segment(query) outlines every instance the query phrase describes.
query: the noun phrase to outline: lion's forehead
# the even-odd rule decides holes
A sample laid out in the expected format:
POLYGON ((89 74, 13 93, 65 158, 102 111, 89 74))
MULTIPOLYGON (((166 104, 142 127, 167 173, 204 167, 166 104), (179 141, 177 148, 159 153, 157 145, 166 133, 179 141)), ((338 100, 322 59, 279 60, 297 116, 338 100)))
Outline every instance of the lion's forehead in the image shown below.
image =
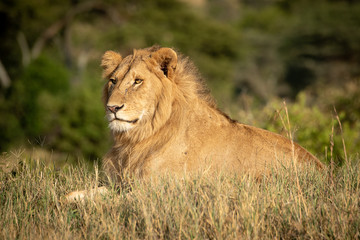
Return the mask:
POLYGON ((143 50, 134 50, 134 54, 129 55, 125 57, 124 57, 121 64, 130 64, 135 63, 141 61, 143 61, 151 56, 151 52, 143 50))
POLYGON ((118 78, 118 79, 122 79, 126 77, 129 73, 134 74, 143 74, 147 72, 149 72, 149 70, 146 63, 144 59, 139 56, 138 56, 134 59, 132 59, 132 55, 128 56, 127 56, 118 67, 116 71, 114 72, 114 76, 118 78))

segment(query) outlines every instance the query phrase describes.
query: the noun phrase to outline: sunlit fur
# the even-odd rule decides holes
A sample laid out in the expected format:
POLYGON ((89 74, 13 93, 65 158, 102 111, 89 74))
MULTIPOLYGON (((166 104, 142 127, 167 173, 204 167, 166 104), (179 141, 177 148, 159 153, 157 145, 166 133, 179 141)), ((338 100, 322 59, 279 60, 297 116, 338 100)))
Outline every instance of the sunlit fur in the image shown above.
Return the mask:
MULTIPOLYGON (((138 119, 135 123, 116 121, 110 122, 109 126, 114 138, 114 144, 103 160, 105 170, 119 180, 124 173, 139 176, 167 173, 181 174, 200 171, 217 172, 226 172, 239 174, 246 173, 262 174, 274 168, 291 166, 293 162, 313 162, 319 167, 323 166, 319 160, 300 146, 281 136, 267 131, 235 122, 217 109, 214 101, 193 64, 189 59, 169 48, 154 47, 135 51, 123 59, 117 52, 107 51, 102 58, 103 76, 108 82, 104 85, 103 98, 105 106, 110 105, 125 106, 115 114, 130 121, 138 119), (139 86, 133 81, 140 77, 144 80, 139 86), (116 79, 116 84, 111 83, 110 79, 116 79)), ((107 110, 107 119, 112 120, 114 114, 107 110)))

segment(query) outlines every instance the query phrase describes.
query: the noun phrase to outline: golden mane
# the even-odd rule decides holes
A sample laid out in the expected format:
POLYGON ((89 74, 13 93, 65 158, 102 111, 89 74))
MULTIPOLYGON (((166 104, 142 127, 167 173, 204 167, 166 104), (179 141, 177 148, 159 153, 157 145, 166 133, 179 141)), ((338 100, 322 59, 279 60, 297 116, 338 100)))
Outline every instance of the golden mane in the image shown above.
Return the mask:
MULTIPOLYGON (((177 64, 174 81, 185 97, 189 99, 199 98, 208 103, 209 106, 216 109, 216 102, 212 96, 210 91, 201 75, 196 67, 189 57, 185 56, 181 53, 179 51, 175 50, 177 54, 177 64)), ((145 50, 152 53, 157 51, 162 48, 158 45, 154 45, 154 46, 144 49, 145 50)))

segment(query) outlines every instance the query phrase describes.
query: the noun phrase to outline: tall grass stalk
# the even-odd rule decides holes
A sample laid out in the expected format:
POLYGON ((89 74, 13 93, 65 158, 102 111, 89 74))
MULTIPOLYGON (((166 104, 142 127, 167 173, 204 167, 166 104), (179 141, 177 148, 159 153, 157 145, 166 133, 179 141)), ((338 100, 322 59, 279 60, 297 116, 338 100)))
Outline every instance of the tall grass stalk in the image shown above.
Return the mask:
POLYGON ((339 116, 336 110, 335 105, 334 107, 334 111, 336 119, 339 125, 341 136, 343 148, 346 165, 347 164, 349 163, 348 160, 346 147, 345 142, 342 126, 339 116))
MULTIPOLYGON (((308 214, 306 203, 304 200, 303 194, 300 186, 298 174, 297 165, 297 158, 295 155, 295 148, 294 141, 292 133, 291 126, 289 118, 288 109, 286 103, 285 99, 283 102, 286 116, 286 125, 285 122, 280 114, 279 115, 281 119, 283 126, 287 131, 288 136, 291 142, 292 150, 292 157, 293 167, 295 174, 296 178, 296 182, 298 190, 298 201, 299 209, 301 209, 301 204, 302 204, 305 210, 306 215, 308 214)), ((300 210, 299 212, 299 217, 301 221, 302 218, 302 214, 300 210)))

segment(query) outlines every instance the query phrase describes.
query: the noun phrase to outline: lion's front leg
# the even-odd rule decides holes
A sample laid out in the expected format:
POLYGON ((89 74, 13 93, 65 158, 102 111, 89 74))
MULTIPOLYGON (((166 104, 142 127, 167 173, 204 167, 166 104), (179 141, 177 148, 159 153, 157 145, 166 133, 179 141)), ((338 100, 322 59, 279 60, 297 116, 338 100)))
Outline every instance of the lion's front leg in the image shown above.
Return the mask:
POLYGON ((109 193, 108 189, 105 187, 99 187, 88 190, 78 191, 76 191, 72 192, 66 195, 65 196, 64 198, 66 202, 84 202, 85 199, 93 200, 106 195, 109 193))

